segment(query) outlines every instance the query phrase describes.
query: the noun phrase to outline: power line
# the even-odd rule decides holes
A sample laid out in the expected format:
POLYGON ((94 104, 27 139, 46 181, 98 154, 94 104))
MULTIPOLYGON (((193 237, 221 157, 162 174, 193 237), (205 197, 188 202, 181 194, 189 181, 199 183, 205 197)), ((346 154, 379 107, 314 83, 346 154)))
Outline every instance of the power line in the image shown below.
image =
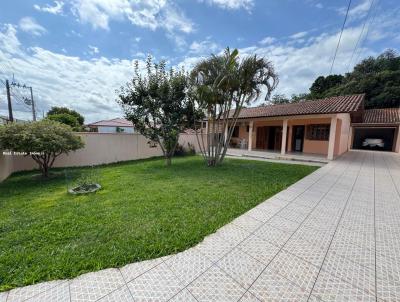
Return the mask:
POLYGON ((331 66, 329 74, 333 73, 332 72, 335 61, 340 44, 342 36, 345 26, 348 16, 348 15, 350 8, 352 0, 349 0, 349 1, 345 17, 340 34, 339 38, 335 52, 331 66))
MULTIPOLYGON (((358 62, 361 55, 362 49, 362 47, 366 40, 369 34, 370 30, 371 27, 374 22, 375 18, 377 14, 377 10, 376 9, 372 17, 372 18, 369 23, 366 33, 362 40, 360 44, 359 51, 358 53, 355 61, 358 62)), ((377 7, 379 0, 377 0, 375 7, 377 7)))
POLYGON ((350 72, 350 69, 351 63, 356 52, 362 37, 364 32, 364 30, 368 20, 370 19, 371 15, 372 8, 374 4, 375 0, 372 0, 369 8, 368 11, 367 15, 363 24, 363 26, 354 48, 350 59, 348 65, 348 72, 350 72))

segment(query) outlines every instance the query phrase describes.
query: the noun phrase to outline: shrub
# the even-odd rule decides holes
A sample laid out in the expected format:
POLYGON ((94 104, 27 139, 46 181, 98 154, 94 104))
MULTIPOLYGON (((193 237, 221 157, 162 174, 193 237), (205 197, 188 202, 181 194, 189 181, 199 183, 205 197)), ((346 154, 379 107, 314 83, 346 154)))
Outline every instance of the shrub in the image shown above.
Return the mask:
POLYGON ((49 170, 53 165, 56 158, 63 153, 68 154, 69 151, 74 151, 83 147, 84 144, 79 136, 73 134, 71 127, 51 120, 45 119, 41 121, 22 124, 12 123, 0 128, 0 148, 11 151, 25 153, 25 156, 31 156, 33 160, 38 163, 40 171, 44 177, 49 177, 49 170))

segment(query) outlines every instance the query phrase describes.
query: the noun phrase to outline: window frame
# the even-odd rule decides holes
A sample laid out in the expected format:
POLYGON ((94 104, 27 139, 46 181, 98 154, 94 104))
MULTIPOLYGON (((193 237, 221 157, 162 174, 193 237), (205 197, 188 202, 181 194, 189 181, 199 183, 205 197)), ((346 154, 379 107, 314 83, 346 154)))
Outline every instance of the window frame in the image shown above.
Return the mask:
POLYGON ((307 134, 306 136, 307 140, 318 141, 329 141, 330 131, 330 124, 309 124, 311 125, 307 125, 307 134))

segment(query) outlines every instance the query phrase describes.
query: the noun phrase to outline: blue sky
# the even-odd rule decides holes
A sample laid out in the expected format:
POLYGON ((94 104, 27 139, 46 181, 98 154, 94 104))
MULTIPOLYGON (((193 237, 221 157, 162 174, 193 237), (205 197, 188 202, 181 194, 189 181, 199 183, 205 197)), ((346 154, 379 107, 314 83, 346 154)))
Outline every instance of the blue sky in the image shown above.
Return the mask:
MULTIPOLYGON (((344 0, 327 1, 319 0, 149 0, 57 0, 15 0, 0 2, 0 77, 12 79, 13 73, 16 80, 33 86, 39 114, 56 105, 67 106, 82 112, 89 121, 120 116, 121 112, 115 101, 117 89, 131 78, 133 60, 143 61, 147 54, 153 55, 157 60, 164 59, 173 67, 180 66, 190 69, 199 59, 212 53, 218 53, 227 46, 237 47, 242 55, 255 53, 271 60, 281 80, 276 92, 288 94, 305 92, 317 75, 328 75, 348 2, 344 0)), ((400 3, 395 0, 353 0, 333 72, 342 74, 352 68, 356 61, 370 55, 378 54, 387 48, 400 49, 400 3), (363 42, 354 50, 359 39, 363 42)), ((22 118, 30 118, 29 109, 17 100, 25 97, 25 91, 15 89, 15 116, 22 118)), ((0 114, 6 114, 4 87, 0 85, 0 114)))

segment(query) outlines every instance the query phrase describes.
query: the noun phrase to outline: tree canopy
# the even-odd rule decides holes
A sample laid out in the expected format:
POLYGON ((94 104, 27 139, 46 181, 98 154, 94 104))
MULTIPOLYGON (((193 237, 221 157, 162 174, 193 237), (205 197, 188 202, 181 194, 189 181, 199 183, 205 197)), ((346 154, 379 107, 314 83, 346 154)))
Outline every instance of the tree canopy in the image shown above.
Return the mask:
POLYGON ((25 153, 38 163, 40 171, 44 177, 49 177, 49 170, 52 166, 55 160, 59 155, 82 148, 84 145, 80 137, 74 134, 69 126, 50 120, 45 119, 41 121, 26 123, 10 123, 0 128, 0 147, 3 149, 18 152, 25 153))
POLYGON ((212 55, 197 64, 191 73, 191 83, 189 95, 196 107, 206 112, 208 122, 208 126, 205 134, 207 142, 203 141, 203 135, 200 136, 201 140, 199 143, 203 156, 208 166, 215 166, 222 163, 230 140, 240 112, 243 107, 252 103, 264 92, 267 98, 278 84, 278 77, 271 62, 262 57, 259 57, 255 55, 239 58, 239 53, 237 49, 231 51, 228 47, 222 55, 212 55))
MULTIPOLYGON (((400 107, 400 56, 393 50, 387 50, 377 57, 369 57, 363 60, 354 67, 353 71, 344 75, 318 76, 311 86, 308 93, 300 94, 302 99, 314 99, 341 95, 365 93, 365 108, 372 108, 400 107)), ((279 95, 276 99, 272 98, 268 103, 282 103, 284 102, 289 103, 299 101, 299 97, 293 96, 290 99, 283 95, 279 95)))
MULTIPOLYGON (((74 110, 64 107, 52 107, 47 113, 47 117, 49 117, 55 115, 59 117, 60 119, 59 121, 63 123, 63 122, 60 120, 65 119, 65 115, 69 115, 76 118, 76 120, 79 126, 83 126, 84 122, 84 118, 81 114, 74 110)), ((74 127, 71 125, 70 125, 70 126, 74 127)), ((55 117, 54 120, 56 119, 55 117)))
POLYGON ((189 122, 193 120, 194 111, 191 103, 186 96, 187 84, 187 78, 184 71, 166 70, 166 63, 163 61, 157 64, 153 64, 151 56, 147 60, 146 72, 143 76, 139 69, 138 61, 135 63, 134 78, 126 86, 121 88, 118 101, 125 113, 125 117, 133 123, 137 131, 149 139, 159 144, 166 159, 167 166, 171 164, 171 160, 178 142, 180 133, 189 126, 189 122))

